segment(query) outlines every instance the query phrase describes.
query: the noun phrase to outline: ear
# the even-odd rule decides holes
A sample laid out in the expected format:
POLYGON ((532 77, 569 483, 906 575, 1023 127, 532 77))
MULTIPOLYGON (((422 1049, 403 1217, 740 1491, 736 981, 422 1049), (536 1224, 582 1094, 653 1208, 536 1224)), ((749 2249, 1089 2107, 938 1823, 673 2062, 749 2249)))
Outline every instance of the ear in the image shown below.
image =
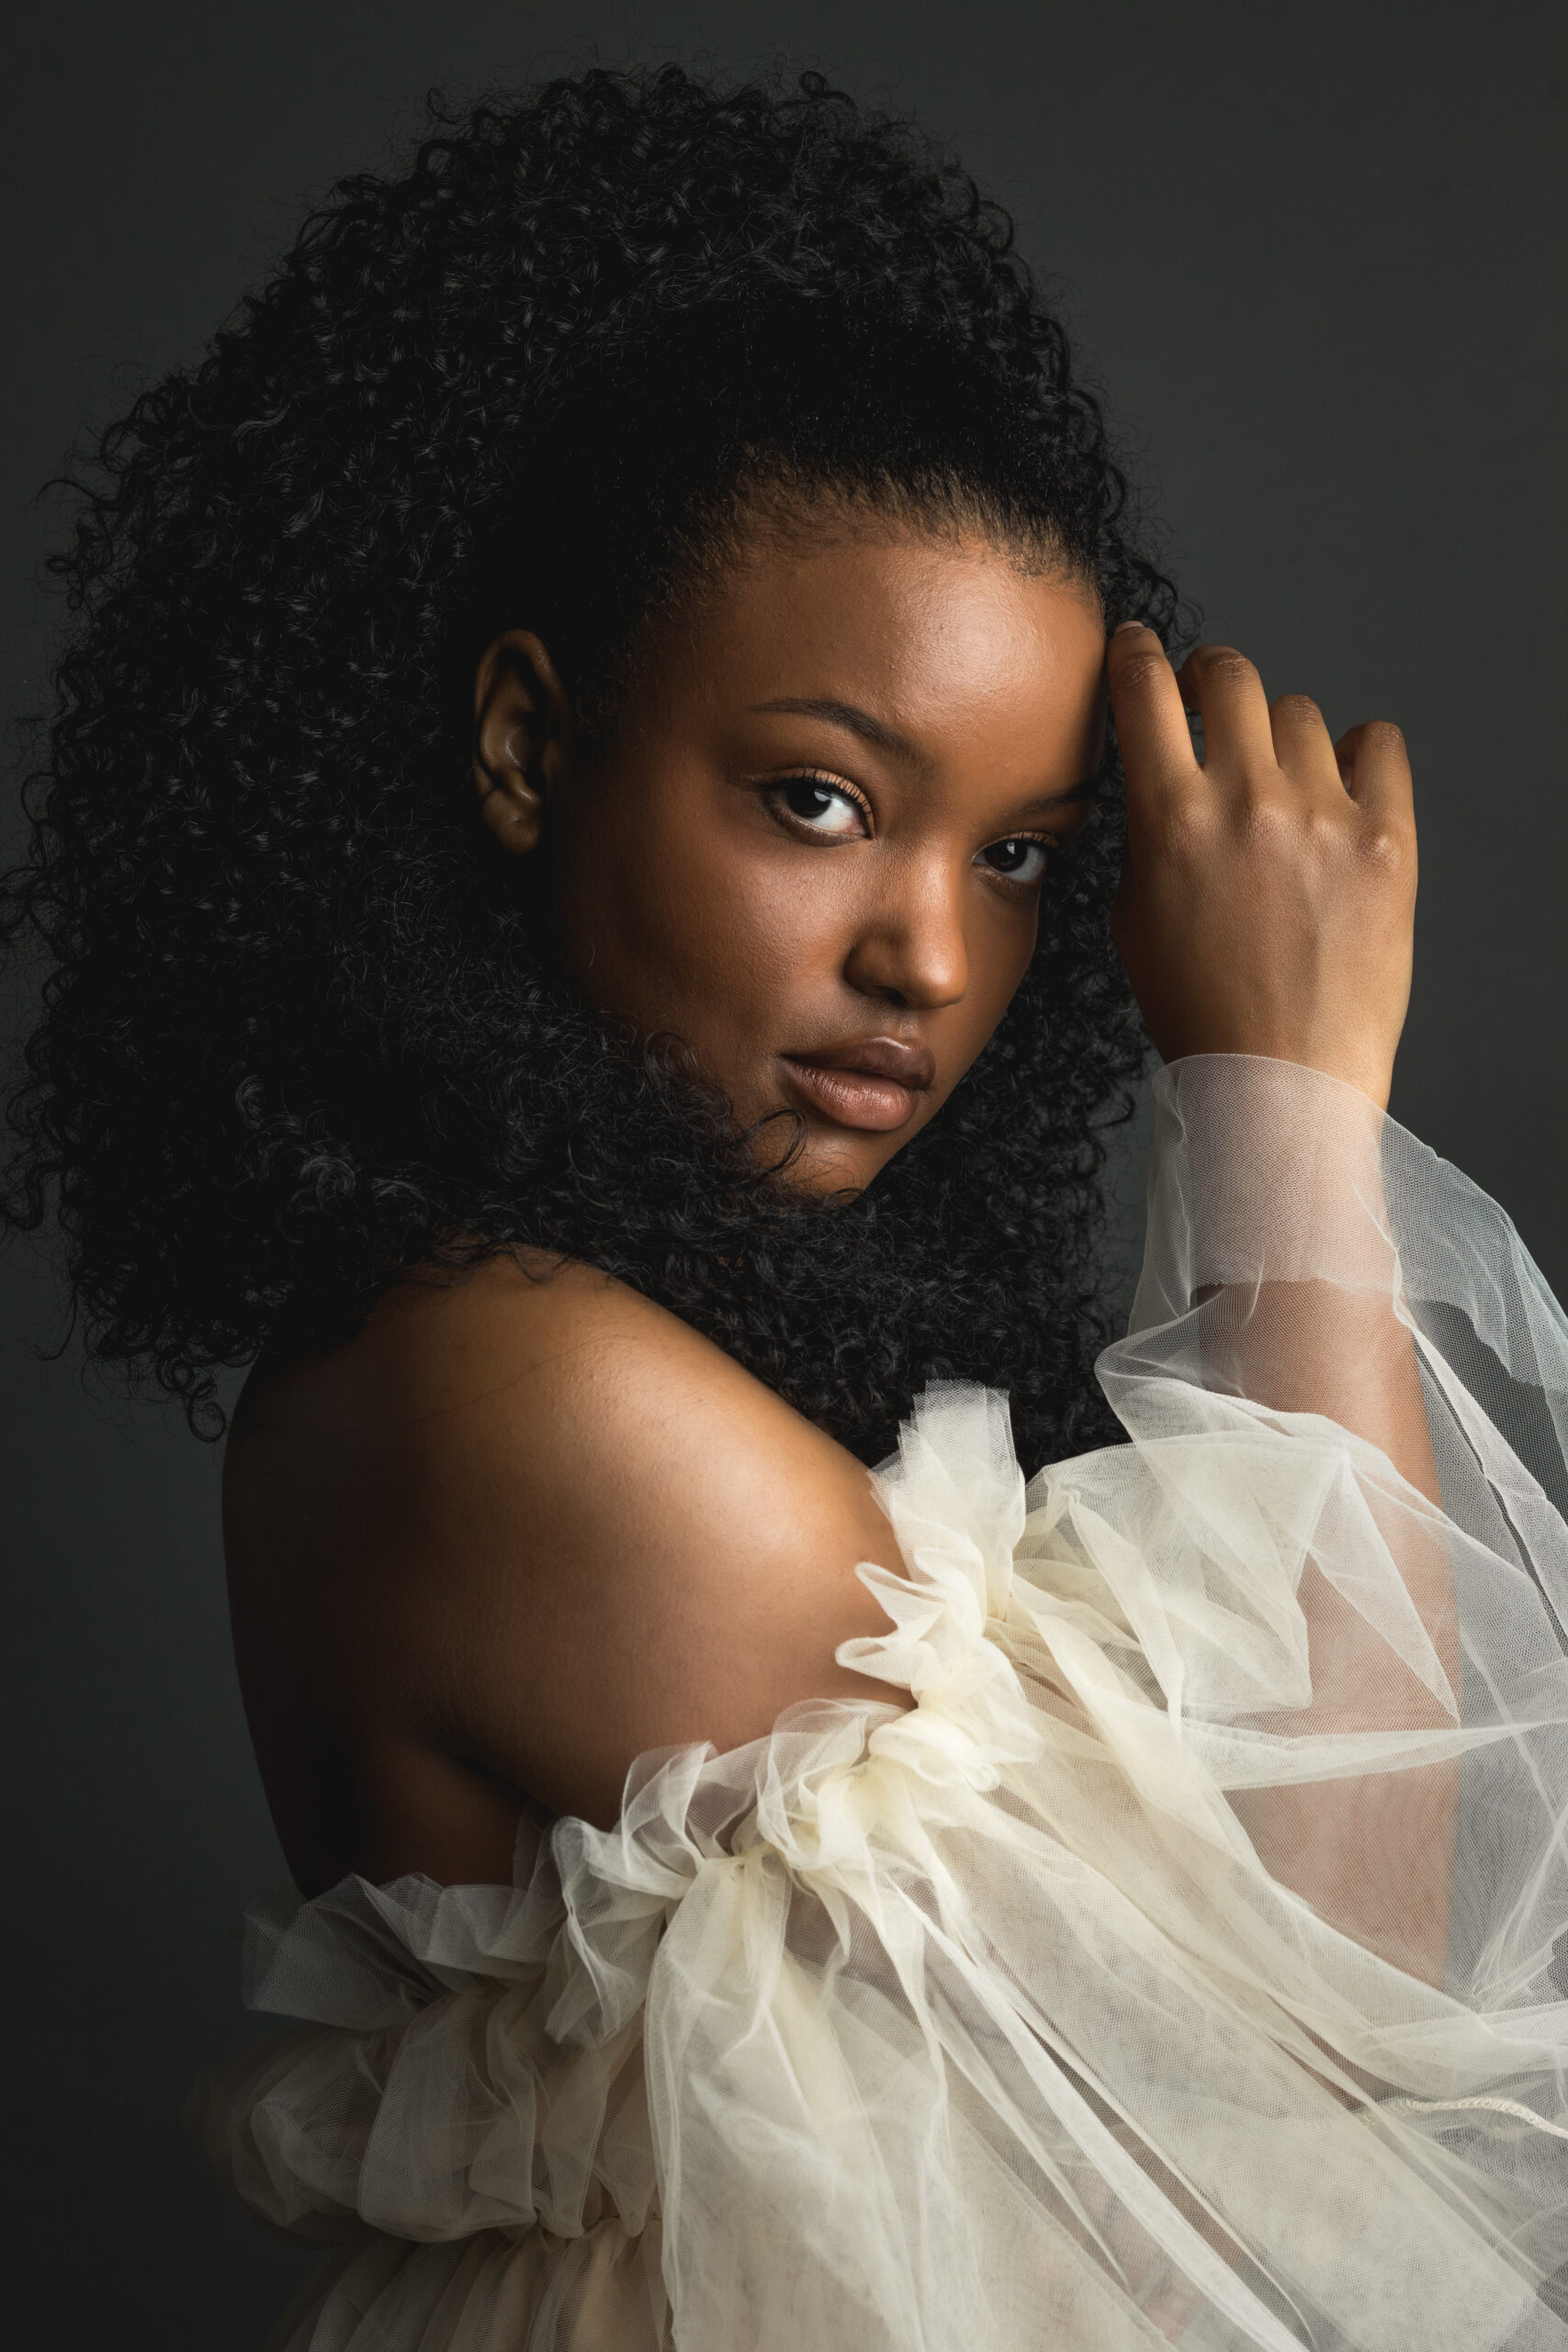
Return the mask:
POLYGON ((476 669, 474 774, 483 820, 504 848, 521 854, 533 850, 540 840, 547 797, 562 782, 570 762, 572 727, 570 702, 546 647, 533 632, 518 629, 502 633, 486 650, 476 669))

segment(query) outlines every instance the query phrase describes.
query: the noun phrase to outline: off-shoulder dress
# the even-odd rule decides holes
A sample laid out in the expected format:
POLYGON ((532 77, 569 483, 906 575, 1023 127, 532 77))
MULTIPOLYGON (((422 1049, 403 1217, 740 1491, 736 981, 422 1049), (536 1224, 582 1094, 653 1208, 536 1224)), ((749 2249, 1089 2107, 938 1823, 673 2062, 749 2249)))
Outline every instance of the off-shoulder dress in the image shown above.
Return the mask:
POLYGON ((1568 2352, 1568 1325, 1503 1212, 1362 1097, 1324 1075, 1247 1057, 1197 1057, 1160 1075, 1146 1258, 1129 1330, 1099 1364, 1128 1442, 1023 1475, 1001 1393, 939 1385, 914 1401, 898 1453, 875 1475, 909 1574, 863 1567, 888 1623, 838 1655, 915 1703, 807 1702, 738 1751, 689 1747, 638 1757, 611 1830, 565 1817, 521 1836, 511 1885, 344 1882, 310 1902, 281 1887, 248 1915, 248 1999, 294 2022, 197 2086, 190 2120, 233 2189, 270 2222, 332 2249, 272 2342, 288 2352, 1568 2352), (1418 1371, 1436 1476, 1422 1489, 1334 1410, 1302 1406, 1292 1366, 1349 1344, 1367 1316, 1396 1325, 1418 1371), (1421 1595, 1458 1611, 1446 1636, 1421 1595))

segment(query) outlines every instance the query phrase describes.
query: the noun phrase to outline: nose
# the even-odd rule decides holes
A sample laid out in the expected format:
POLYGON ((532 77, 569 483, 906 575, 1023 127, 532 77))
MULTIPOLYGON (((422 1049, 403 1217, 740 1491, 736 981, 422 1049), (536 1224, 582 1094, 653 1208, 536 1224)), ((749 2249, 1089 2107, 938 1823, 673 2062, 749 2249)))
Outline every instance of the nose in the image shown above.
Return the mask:
POLYGON ((931 859, 899 861, 896 871, 884 870, 875 899, 864 908, 844 966, 844 977, 858 992, 884 1002, 930 1012, 958 1002, 965 993, 968 978, 967 944, 964 930, 964 893, 945 861, 931 859))

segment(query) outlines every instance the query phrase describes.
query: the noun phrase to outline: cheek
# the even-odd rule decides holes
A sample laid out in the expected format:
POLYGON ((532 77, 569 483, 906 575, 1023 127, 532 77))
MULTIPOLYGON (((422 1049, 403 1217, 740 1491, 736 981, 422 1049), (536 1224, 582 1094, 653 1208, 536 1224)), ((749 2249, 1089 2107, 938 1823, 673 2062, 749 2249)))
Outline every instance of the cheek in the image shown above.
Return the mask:
POLYGON ((713 861, 705 904, 705 936, 713 968, 752 980, 782 1002, 840 977, 854 926, 855 908, 847 860, 836 866, 830 855, 758 854, 713 861))
POLYGON ((570 962, 593 1000, 649 1026, 670 1022, 691 1040, 776 1023, 789 1004, 842 960, 840 890, 784 842, 776 843, 728 806, 714 808, 646 796, 635 827, 616 821, 617 808, 610 803, 564 847, 558 894, 570 962))
POLYGON ((1009 907, 975 923, 969 966, 970 984, 965 1009, 979 1036, 976 1053, 999 1023, 1028 970, 1038 940, 1039 900, 1032 898, 1021 908, 1009 907))

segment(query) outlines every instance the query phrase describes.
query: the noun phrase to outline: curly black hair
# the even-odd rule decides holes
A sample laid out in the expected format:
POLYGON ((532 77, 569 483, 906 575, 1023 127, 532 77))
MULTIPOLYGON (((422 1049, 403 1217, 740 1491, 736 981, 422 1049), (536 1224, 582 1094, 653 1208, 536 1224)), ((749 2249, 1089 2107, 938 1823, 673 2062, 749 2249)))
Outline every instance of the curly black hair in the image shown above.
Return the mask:
POLYGON ((964 516, 1063 563, 1097 591, 1108 628, 1132 616, 1173 633, 1176 593, 1140 548, 1101 418, 1000 209, 921 132, 804 74, 793 88, 715 87, 675 67, 588 73, 435 119, 405 176, 347 178, 197 365, 149 388, 71 479, 80 500, 73 544, 51 560, 71 610, 44 763, 29 783, 33 851, 6 887, 6 932, 39 935, 52 965, 11 1117, 20 1138, 6 1214, 29 1229, 56 1214, 91 1353, 152 1374, 215 1433, 214 1370, 346 1333, 389 1282, 529 1243, 599 1264, 697 1327, 866 1460, 880 1457, 924 1378, 975 1377, 1011 1390, 1021 1450, 1039 1461, 1108 1432, 1089 1368, 1102 1332, 1094 1267, 1107 1120, 1123 1108, 1145 1047, 1107 927, 1119 848, 1114 747, 1096 821, 1047 886, 1037 956, 998 1032, 942 1113, 858 1200, 811 1204, 773 1177, 665 1042, 637 1043, 573 996, 540 915, 476 818, 469 770, 474 653, 504 627, 534 627, 558 652, 585 724, 609 734, 635 673, 638 632, 766 502, 824 496, 931 517, 964 516))

